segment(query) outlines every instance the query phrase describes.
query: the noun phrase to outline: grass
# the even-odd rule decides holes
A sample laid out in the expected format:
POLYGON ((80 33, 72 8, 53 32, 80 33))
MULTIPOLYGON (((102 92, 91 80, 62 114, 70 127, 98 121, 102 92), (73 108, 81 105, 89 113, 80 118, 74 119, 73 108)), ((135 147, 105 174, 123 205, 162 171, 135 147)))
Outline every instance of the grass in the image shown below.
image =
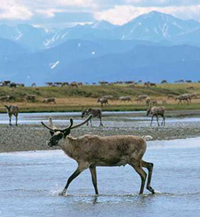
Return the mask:
MULTIPOLYGON (((12 89, 8 87, 0 87, 0 96, 10 95, 15 98, 11 101, 5 104, 16 104, 20 107, 20 112, 50 112, 73 111, 80 111, 85 108, 90 107, 100 107, 100 104, 97 103, 97 98, 98 98, 104 95, 114 95, 114 100, 109 102, 109 105, 104 107, 103 110, 118 111, 143 110, 147 109, 145 103, 139 104, 134 100, 138 95, 142 94, 146 94, 150 96, 150 98, 156 100, 161 104, 161 100, 165 99, 167 102, 166 108, 170 110, 177 110, 196 109, 200 109, 200 100, 196 99, 190 104, 185 104, 179 105, 173 100, 168 100, 166 95, 170 94, 179 95, 185 93, 189 93, 194 92, 198 95, 200 95, 200 83, 194 83, 190 84, 158 84, 157 87, 147 88, 142 85, 138 85, 134 87, 130 85, 87 85, 79 86, 78 88, 64 87, 19 87, 15 89, 12 89), (28 94, 36 95, 36 102, 24 102, 23 97, 28 94), (42 103, 43 99, 49 97, 56 97, 56 104, 46 104, 42 103), (126 96, 128 95, 132 97, 133 101, 128 103, 126 102, 121 102, 117 99, 121 96, 126 96), (194 89, 187 89, 192 86, 194 89)), ((0 112, 6 112, 2 105, 0 108, 0 112)))

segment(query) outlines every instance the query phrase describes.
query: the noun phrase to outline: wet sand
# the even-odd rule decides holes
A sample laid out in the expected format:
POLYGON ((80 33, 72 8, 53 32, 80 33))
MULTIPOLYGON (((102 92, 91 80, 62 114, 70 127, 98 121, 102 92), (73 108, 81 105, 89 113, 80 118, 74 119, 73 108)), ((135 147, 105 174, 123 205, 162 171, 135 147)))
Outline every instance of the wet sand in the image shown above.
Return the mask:
MULTIPOLYGON (((199 111, 183 111, 181 112, 173 111, 168 113, 168 115, 165 127, 157 127, 156 121, 151 128, 150 125, 150 118, 145 117, 144 113, 139 114, 134 114, 118 115, 110 116, 108 115, 103 118, 104 122, 104 126, 99 128, 99 121, 96 119, 94 119, 92 127, 83 126, 77 129, 74 129, 71 133, 74 137, 81 136, 85 134, 95 134, 104 136, 111 135, 136 135, 140 136, 149 135, 153 137, 153 140, 163 140, 180 139, 196 137, 200 136, 200 121, 194 120, 186 121, 181 117, 185 117, 184 118, 193 116, 193 118, 199 115, 199 111), (178 117, 175 120, 174 117, 178 117)), ((28 151, 31 150, 47 150, 52 149, 47 146, 46 143, 50 138, 48 130, 43 127, 39 123, 30 125, 26 124, 19 124, 19 127, 13 126, 11 127, 6 124, 0 124, 0 152, 28 151)), ((67 125, 69 117, 67 117, 65 125, 59 125, 59 127, 63 127, 67 125)), ((75 117, 80 121, 81 120, 79 117, 75 117)))

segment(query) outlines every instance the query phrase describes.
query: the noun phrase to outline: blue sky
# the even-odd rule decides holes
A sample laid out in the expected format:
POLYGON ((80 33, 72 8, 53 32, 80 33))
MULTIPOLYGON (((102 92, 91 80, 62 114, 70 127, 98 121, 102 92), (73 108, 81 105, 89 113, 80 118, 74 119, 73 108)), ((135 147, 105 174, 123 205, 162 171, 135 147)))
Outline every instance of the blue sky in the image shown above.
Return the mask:
POLYGON ((73 25, 93 22, 96 20, 105 20, 114 24, 121 25, 144 13, 147 13, 153 10, 171 14, 182 19, 192 19, 200 21, 200 0, 1 0, 0 9, 0 24, 12 24, 27 23, 48 28, 62 28, 73 25))

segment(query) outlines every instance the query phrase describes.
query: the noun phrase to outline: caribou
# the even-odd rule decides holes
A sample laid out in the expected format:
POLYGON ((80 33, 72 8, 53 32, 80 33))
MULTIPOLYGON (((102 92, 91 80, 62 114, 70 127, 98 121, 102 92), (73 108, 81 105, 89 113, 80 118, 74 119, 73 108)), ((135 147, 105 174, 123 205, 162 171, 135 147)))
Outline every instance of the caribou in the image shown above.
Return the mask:
POLYGON ((53 97, 49 98, 46 98, 41 102, 46 103, 52 103, 56 104, 55 98, 53 97))
POLYGON ((182 103, 182 101, 188 102, 187 103, 187 104, 191 103, 191 100, 192 98, 190 94, 184 94, 177 96, 175 99, 176 102, 178 99, 178 104, 182 103))
POLYGON ((151 181, 153 169, 153 163, 146 162, 142 158, 145 153, 146 149, 146 143, 145 139, 137 136, 129 135, 102 136, 94 135, 87 135, 87 134, 77 138, 70 136, 70 131, 88 122, 92 118, 91 114, 86 120, 79 124, 73 126, 73 118, 70 119, 70 125, 63 129, 59 129, 53 124, 52 119, 49 118, 50 126, 48 126, 42 122, 40 123, 50 131, 51 137, 48 143, 50 147, 56 146, 60 146, 63 151, 71 158, 77 162, 78 166, 74 173, 69 177, 65 186, 63 190, 59 195, 65 195, 68 188, 71 182, 80 174, 85 170, 89 168, 92 178, 94 189, 96 194, 98 194, 97 180, 96 169, 97 166, 124 166, 128 164, 134 168, 141 178, 141 184, 139 193, 143 195, 145 183, 147 177, 147 183, 146 187, 153 195, 155 192, 151 185, 151 181), (146 173, 142 167, 147 168, 148 172, 148 178, 146 173))
POLYGON ((1 102, 6 109, 9 117, 9 125, 12 126, 11 121, 12 116, 14 115, 16 119, 16 127, 18 124, 17 125, 18 120, 18 116, 19 110, 18 106, 12 105, 9 106, 4 104, 4 103, 1 102))
POLYGON ((160 124, 164 126, 165 126, 165 107, 161 106, 159 107, 155 106, 151 107, 151 105, 147 110, 147 116, 149 115, 153 116, 152 117, 151 121, 150 126, 152 126, 153 118, 156 117, 158 126, 160 126, 159 121, 158 115, 159 117, 160 115, 163 119, 162 123, 160 124))
POLYGON ((101 98, 100 98, 96 101, 101 103, 101 107, 103 107, 103 104, 108 105, 108 99, 103 97, 101 98))
MULTIPOLYGON (((100 109, 88 108, 90 109, 87 109, 83 111, 82 112, 81 116, 82 118, 86 116, 93 115, 91 116, 96 117, 100 119, 100 126, 103 126, 102 121, 102 110, 100 109)), ((90 120, 90 124, 92 127, 92 117, 90 120)), ((87 127, 89 124, 89 122, 87 122, 87 127)))
POLYGON ((120 102, 121 101, 125 101, 124 102, 126 101, 128 102, 132 101, 130 96, 123 96, 119 97, 120 102))

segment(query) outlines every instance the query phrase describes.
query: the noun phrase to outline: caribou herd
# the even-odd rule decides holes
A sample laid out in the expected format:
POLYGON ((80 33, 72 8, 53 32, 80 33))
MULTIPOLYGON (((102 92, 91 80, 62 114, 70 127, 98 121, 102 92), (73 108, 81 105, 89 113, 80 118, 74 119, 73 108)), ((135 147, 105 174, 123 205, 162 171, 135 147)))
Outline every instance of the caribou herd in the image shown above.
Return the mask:
MULTIPOLYGON (((184 104, 182 103, 190 104, 192 101, 192 99, 197 99, 197 94, 195 93, 185 93, 177 96, 173 94, 168 94, 166 99, 155 100, 148 95, 146 94, 141 94, 136 96, 134 100, 133 100, 131 96, 124 96, 116 97, 112 95, 104 95, 101 97, 97 99, 97 103, 100 103, 101 107, 101 109, 97 108, 89 108, 82 111, 82 118, 87 116, 91 114, 93 118, 98 118, 100 122, 100 126, 103 126, 102 117, 102 108, 105 106, 109 106, 109 101, 113 102, 117 100, 122 103, 124 102, 127 103, 131 103, 135 102, 139 104, 145 104, 147 108, 147 116, 151 115, 151 119, 150 126, 151 126, 155 116, 157 121, 157 125, 160 126, 159 122, 158 120, 160 115, 163 119, 161 126, 166 124, 165 123, 165 108, 164 106, 168 104, 167 101, 170 100, 174 100, 178 102, 178 104, 184 104)), ((7 111, 9 118, 9 125, 12 125, 11 120, 12 116, 16 116, 16 127, 17 125, 18 119, 18 115, 19 111, 18 106, 5 104, 5 102, 8 102, 14 99, 14 97, 7 95, 5 96, 0 96, 0 101, 1 103, 7 111)), ((21 99, 23 100, 28 103, 28 102, 32 102, 32 103, 37 101, 36 95, 26 95, 21 99)), ((56 104, 56 100, 53 96, 48 98, 44 98, 42 102, 47 104, 51 103, 56 104)), ((90 124, 92 127, 92 119, 90 119, 90 124)), ((87 125, 89 125, 89 122, 87 122, 87 125)))

